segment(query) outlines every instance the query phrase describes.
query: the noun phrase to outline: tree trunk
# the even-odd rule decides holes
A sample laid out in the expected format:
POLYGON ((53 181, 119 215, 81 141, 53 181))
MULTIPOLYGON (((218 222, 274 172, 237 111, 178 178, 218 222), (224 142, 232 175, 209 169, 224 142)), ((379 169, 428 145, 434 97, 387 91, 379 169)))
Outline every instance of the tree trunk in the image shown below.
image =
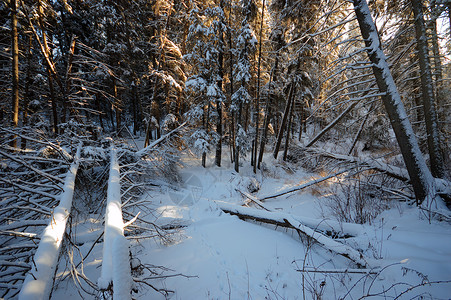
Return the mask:
POLYGON ((433 71, 437 87, 437 91, 441 83, 443 77, 443 73, 441 61, 440 50, 438 38, 437 24, 438 14, 439 7, 437 5, 435 0, 431 1, 431 11, 432 17, 431 15, 430 25, 432 37, 431 41, 432 43, 432 49, 434 57, 433 62, 434 60, 434 73, 433 71))
POLYGON ((135 76, 131 85, 132 89, 132 103, 133 125, 133 134, 136 135, 140 126, 141 121, 139 117, 139 97, 136 77, 135 76))
MULTIPOLYGON (((17 18, 17 0, 11 0, 11 32, 12 70, 12 117, 11 119, 13 127, 17 127, 19 118, 19 50, 18 41, 17 18)), ((11 147, 17 147, 16 135, 11 142, 11 147)))
POLYGON ((335 119, 328 125, 317 135, 306 145, 306 147, 310 147, 311 146, 317 141, 326 133, 331 129, 343 119, 359 102, 357 101, 355 101, 348 106, 345 111, 344 111, 335 119))
POLYGON ((258 169, 260 169, 265 149, 265 146, 267 141, 268 131, 272 113, 270 101, 268 100, 266 105, 267 105, 265 116, 263 131, 261 140, 260 145, 260 146, 257 165, 258 169))
POLYGON ((295 98, 294 93, 291 99, 290 111, 288 117, 287 131, 286 134, 285 144, 283 156, 283 160, 286 161, 287 159, 288 150, 292 125, 293 112, 295 108, 295 98))
POLYGON ((262 39, 264 19, 265 5, 265 0, 263 0, 262 5, 262 11, 260 28, 259 45, 258 65, 257 70, 257 80, 256 103, 256 109, 255 128, 256 132, 255 133, 255 137, 253 149, 253 172, 256 173, 257 165, 258 165, 257 158, 258 143, 259 135, 259 126, 260 94, 260 76, 261 72, 260 67, 261 69, 262 46, 262 39))
POLYGON ((121 104, 118 98, 117 84, 116 81, 115 77, 112 77, 112 88, 114 99, 114 103, 116 127, 116 132, 119 136, 120 133, 121 127, 121 104))
MULTIPOLYGON (((273 103, 271 94, 269 94, 266 102, 266 106, 264 126, 264 130, 263 135, 261 141, 259 154, 258 159, 258 167, 260 170, 261 163, 263 158, 265 147, 267 140, 268 131, 272 116, 272 107, 273 103)), ((274 88, 271 84, 273 82, 277 82, 278 77, 279 55, 280 49, 282 49, 283 45, 281 42, 282 38, 278 37, 276 51, 276 55, 273 69, 272 70, 270 78, 270 84, 271 88, 274 88)))
POLYGON ((52 74, 49 68, 47 70, 49 89, 52 111, 53 127, 54 134, 58 134, 58 121, 57 106, 55 92, 54 87, 52 74))
MULTIPOLYGON (((31 64, 33 54, 32 51, 32 43, 33 39, 32 35, 29 35, 29 39, 28 48, 26 53, 27 57, 27 67, 25 84, 24 99, 23 108, 22 119, 22 123, 25 127, 28 123, 28 108, 32 95, 30 89, 32 82, 31 73, 32 69, 31 64)), ((27 140, 23 137, 21 140, 21 147, 22 149, 26 149, 27 140)))
MULTIPOLYGON (((217 118, 216 129, 218 136, 218 142, 216 146, 216 151, 215 162, 216 166, 221 167, 222 151, 222 140, 223 134, 222 115, 222 103, 223 99, 221 99, 216 101, 217 118)), ((221 26, 220 27, 218 34, 220 38, 221 43, 219 52, 218 57, 218 66, 219 68, 218 73, 220 79, 217 81, 217 85, 220 91, 224 90, 223 89, 223 82, 224 72, 223 68, 224 62, 224 57, 223 44, 224 46, 223 37, 223 32, 221 26)))
POLYGON ((447 6, 448 10, 449 24, 450 36, 451 38, 451 2, 448 2, 447 6))
POLYGON ((300 102, 299 102, 301 107, 300 108, 299 126, 299 128, 298 141, 300 142, 302 138, 302 133, 305 127, 305 106, 304 108, 305 103, 304 100, 305 100, 303 96, 300 102))
POLYGON ((65 87, 63 91, 63 111, 61 119, 63 123, 66 122, 66 116, 67 112, 71 106, 69 97, 71 86, 71 76, 73 63, 73 59, 75 50, 76 40, 75 36, 72 36, 71 39, 69 51, 68 56, 66 74, 66 78, 65 87))
POLYGON ((367 51, 369 58, 373 65, 372 68, 379 90, 386 95, 381 96, 395 134, 406 166, 410 177, 410 181, 413 187, 418 204, 420 204, 427 198, 427 204, 431 203, 436 194, 434 178, 432 176, 421 153, 419 146, 397 89, 387 63, 386 58, 382 50, 377 30, 373 20, 366 0, 353 0, 354 8, 359 24, 362 35, 365 41, 367 51))
POLYGON ((423 8, 421 0, 411 0, 413 10, 415 19, 415 26, 417 45, 421 76, 421 85, 423 106, 427 136, 428 147, 430 158, 431 172, 434 177, 441 178, 445 178, 445 172, 443 158, 441 152, 439 130, 435 105, 435 97, 432 78, 431 67, 428 53, 429 53, 427 41, 426 30, 423 17, 423 8))
POLYGON ((216 102, 217 116, 217 121, 216 128, 218 136, 218 141, 216 147, 216 151, 215 162, 216 166, 220 167, 221 166, 222 152, 222 139, 223 135, 222 120, 222 101, 218 101, 216 102))
POLYGON ((348 152, 348 155, 352 155, 351 154, 359 138, 370 115, 372 111, 373 104, 372 103, 368 111, 368 112, 365 116, 353 140, 352 146, 350 148, 348 152))
POLYGON ((293 81, 292 80, 290 90, 285 109, 281 124, 279 130, 277 138, 277 140, 273 155, 276 160, 278 155, 278 154, 283 136, 284 131, 286 126, 287 119, 289 114, 292 101, 291 100, 293 96, 295 87, 295 82, 293 81))
MULTIPOLYGON (((47 36, 44 27, 44 11, 40 0, 38 2, 38 19, 39 25, 41 32, 43 41, 42 46, 43 44, 44 55, 47 59, 48 63, 47 72, 49 88, 51 104, 52 109, 53 129, 54 133, 58 135, 58 120, 57 107, 57 103, 54 86, 53 77, 55 71, 55 78, 56 76, 56 70, 54 70, 54 65, 52 61, 52 51, 47 41, 47 36), (51 69, 53 65, 53 70, 51 69)), ((63 115, 62 119, 65 123, 65 111, 63 111, 63 115)), ((32 24, 29 25, 33 26, 32 24)))
MULTIPOLYGON (((209 126, 210 105, 210 102, 209 100, 206 109, 204 109, 204 118, 203 123, 206 134, 208 134, 209 126)), ((206 167, 206 152, 203 152, 202 155, 202 165, 205 169, 206 167)))
POLYGON ((240 101, 238 112, 236 112, 236 116, 235 120, 236 122, 235 135, 235 142, 234 159, 234 163, 235 171, 238 172, 239 172, 239 163, 240 147, 237 142, 237 139, 240 128, 241 129, 242 109, 243 104, 240 101))
POLYGON ((100 105, 100 97, 102 97, 100 92, 97 92, 95 96, 95 102, 96 108, 98 112, 99 118, 99 122, 101 127, 104 132, 105 130, 105 126, 104 128, 103 120, 102 116, 103 112, 100 105))

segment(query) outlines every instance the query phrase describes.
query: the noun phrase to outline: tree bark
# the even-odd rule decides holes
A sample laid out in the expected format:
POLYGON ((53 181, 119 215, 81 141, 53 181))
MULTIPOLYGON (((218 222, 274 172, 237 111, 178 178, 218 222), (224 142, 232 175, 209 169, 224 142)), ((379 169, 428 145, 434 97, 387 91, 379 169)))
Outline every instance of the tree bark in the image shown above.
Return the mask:
MULTIPOLYGON (((11 0, 11 36, 12 58, 12 117, 11 119, 13 127, 17 127, 19 118, 19 52, 18 41, 17 18, 17 0, 11 0)), ((11 142, 11 147, 17 147, 17 143, 16 136, 13 136, 13 140, 11 142)))
POLYGON ((236 116, 235 120, 236 124, 235 133, 235 139, 234 143, 235 147, 234 154, 234 168, 236 172, 239 172, 239 159, 240 151, 241 151, 240 147, 237 143, 237 139, 240 128, 241 129, 242 109, 242 103, 240 102, 238 111, 236 112, 236 116))
MULTIPOLYGON (((206 108, 204 108, 204 117, 203 124, 206 134, 208 134, 209 128, 209 124, 210 106, 210 102, 209 100, 206 108)), ((205 169, 206 167, 206 152, 203 152, 202 155, 202 165, 205 169)))
POLYGON ((256 109, 255 128, 256 132, 255 133, 255 137, 253 149, 253 172, 256 173, 258 162, 257 163, 258 157, 257 153, 258 149, 259 127, 260 94, 261 61, 262 55, 262 42, 263 28, 264 20, 265 4, 265 0, 263 0, 262 5, 262 11, 260 28, 259 45, 258 65, 257 70, 257 80, 256 103, 256 109))
POLYGON ((223 135, 222 116, 222 101, 217 101, 216 104, 216 108, 218 116, 217 115, 217 120, 216 129, 218 136, 218 141, 216 147, 216 151, 215 162, 216 166, 220 167, 221 166, 222 152, 222 139, 223 135))
MULTIPOLYGON (((25 83, 24 100, 23 104, 22 123, 25 127, 28 123, 28 108, 30 101, 32 98, 32 94, 30 90, 32 83, 31 73, 32 69, 31 64, 33 54, 32 51, 32 44, 33 38, 30 34, 29 37, 28 35, 29 39, 28 48, 26 53, 27 61, 27 67, 25 83)), ((26 149, 27 140, 22 138, 21 141, 21 147, 22 149, 26 149)))
POLYGON ((281 124, 279 130, 277 138, 277 140, 273 155, 276 160, 278 155, 278 154, 282 140, 284 131, 286 126, 287 119, 290 111, 291 104, 291 100, 293 96, 295 87, 295 82, 293 81, 292 80, 290 90, 285 109, 281 124))
POLYGON ((366 0, 353 0, 354 8, 363 38, 364 38, 369 58, 373 64, 372 68, 379 90, 386 95, 381 96, 392 126, 403 157, 418 204, 420 204, 427 198, 428 200, 427 205, 435 198, 436 193, 434 180, 421 153, 419 146, 411 125, 409 121, 404 107, 390 71, 384 54, 381 47, 379 37, 366 0))
POLYGON ((283 159, 285 161, 287 160, 288 148, 289 146, 290 136, 292 128, 292 124, 293 112, 295 108, 295 97, 293 92, 293 95, 291 99, 290 111, 288 117, 288 121, 286 133, 285 146, 284 148, 283 159))
POLYGON ((311 146, 317 141, 326 133, 331 129, 343 119, 359 102, 360 101, 355 101, 348 106, 345 111, 344 111, 334 120, 328 125, 318 134, 306 145, 306 147, 310 147, 311 146))
MULTIPOLYGON (((222 139, 223 135, 222 114, 223 116, 222 109, 222 104, 223 98, 216 101, 217 118, 216 127, 216 131, 218 135, 218 141, 216 147, 216 151, 215 162, 216 166, 221 167, 222 151, 222 139)), ((218 89, 221 91, 223 90, 223 82, 224 72, 223 68, 224 64, 224 46, 223 31, 221 26, 219 26, 218 34, 220 41, 218 59, 218 73, 220 79, 217 82, 218 89)), ((223 4, 221 1, 221 5, 223 4)))
MULTIPOLYGON (((47 70, 50 97, 52 110, 53 128, 54 133, 58 135, 58 122, 57 103, 53 79, 54 74, 56 79, 56 72, 55 67, 52 60, 52 51, 47 41, 47 35, 44 28, 44 11, 40 0, 38 0, 38 21, 39 27, 41 31, 43 41, 42 46, 43 53, 46 58, 48 63, 47 70)), ((65 122, 65 111, 63 111, 62 118, 63 122, 65 122)), ((39 41, 39 38, 36 33, 36 37, 39 41)), ((33 26, 31 22, 30 20, 30 26, 33 26)), ((62 86, 60 85, 60 86, 62 90, 62 86)))
POLYGON ((118 97, 118 91, 117 86, 116 79, 113 75, 112 80, 112 88, 114 99, 115 116, 116 122, 116 132, 119 136, 120 135, 121 127, 121 103, 118 97))
POLYGON ((448 8, 449 25, 450 35, 451 38, 451 2, 448 2, 447 9, 448 8))
POLYGON ((434 177, 441 178, 445 178, 445 172, 443 158, 441 152, 439 130, 435 105, 435 97, 431 70, 431 66, 428 55, 429 51, 427 42, 426 29, 423 16, 423 8, 421 0, 411 0, 413 10, 415 19, 415 28, 419 61, 421 76, 421 85, 423 106, 427 136, 428 147, 430 158, 431 172, 434 177))
POLYGON ((67 112, 71 106, 69 97, 71 86, 71 76, 73 64, 73 59, 75 50, 76 40, 75 36, 72 36, 71 39, 69 51, 68 56, 66 74, 66 78, 65 87, 63 91, 63 111, 62 115, 61 120, 64 124, 66 121, 66 116, 67 112))
MULTIPOLYGON (((259 151, 258 162, 258 166, 259 170, 262 162, 265 148, 269 126, 272 116, 272 108, 271 106, 273 103, 271 94, 269 94, 266 102, 264 128, 259 151)), ((274 88, 271 84, 277 82, 278 76, 279 56, 280 56, 279 52, 283 45, 282 41, 283 41, 282 35, 277 35, 276 42, 277 42, 275 62, 274 61, 274 66, 271 73, 270 80, 270 84, 271 88, 274 88)))
POLYGON ((431 22, 430 26, 432 35, 432 49, 434 57, 433 62, 434 60, 434 71, 433 73, 435 78, 437 90, 440 85, 443 77, 443 73, 441 61, 440 50, 438 38, 437 24, 438 14, 439 7, 437 5, 435 0, 431 1, 431 14, 432 14, 430 22, 431 22))

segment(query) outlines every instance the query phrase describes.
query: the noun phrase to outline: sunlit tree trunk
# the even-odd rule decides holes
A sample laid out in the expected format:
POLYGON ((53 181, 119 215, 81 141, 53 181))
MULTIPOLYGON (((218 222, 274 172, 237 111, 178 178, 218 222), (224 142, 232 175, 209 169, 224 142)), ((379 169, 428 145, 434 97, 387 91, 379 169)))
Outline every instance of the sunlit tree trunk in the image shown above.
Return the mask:
MULTIPOLYGON (((47 72, 51 105, 52 110, 53 128, 54 133, 57 134, 58 132, 58 119, 57 106, 56 93, 55 93, 53 72, 51 68, 52 63, 52 51, 47 41, 47 35, 45 30, 44 19, 44 10, 40 0, 38 2, 38 21, 41 32, 43 43, 42 43, 45 57, 46 56, 48 61, 47 72)), ((62 122, 65 122, 65 112, 63 109, 62 118, 62 122)))
MULTIPOLYGON (((19 118, 19 51, 18 42, 17 19, 17 0, 11 0, 11 36, 12 58, 12 119, 11 119, 13 127, 17 127, 19 118)), ((15 135, 10 145, 13 147, 17 147, 17 141, 15 135)))
POLYGON ((265 0, 263 0, 262 7, 261 22, 260 26, 259 43, 258 65, 257 68, 257 80, 256 103, 256 107, 255 128, 256 132, 255 133, 255 137, 253 149, 253 172, 256 173, 258 162, 258 154, 257 156, 258 151, 259 129, 259 125, 260 103, 260 79, 261 70, 262 46, 263 24, 264 24, 265 2, 265 0))

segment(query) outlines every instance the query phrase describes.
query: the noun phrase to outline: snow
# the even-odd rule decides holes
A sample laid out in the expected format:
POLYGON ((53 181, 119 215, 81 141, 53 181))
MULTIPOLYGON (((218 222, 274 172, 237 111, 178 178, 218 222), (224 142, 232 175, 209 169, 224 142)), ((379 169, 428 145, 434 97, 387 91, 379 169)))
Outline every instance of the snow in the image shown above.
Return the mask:
POLYGON ((119 234, 114 240, 112 249, 113 257, 118 258, 124 258, 122 259, 116 259, 113 263, 113 268, 112 273, 113 277, 114 299, 117 300, 122 300, 131 299, 131 292, 132 282, 130 264, 129 260, 127 259, 129 256, 129 243, 125 237, 119 234))
POLYGON ((53 283, 53 279, 57 265, 60 248, 64 233, 65 233, 67 220, 69 217, 72 205, 72 200, 74 192, 76 174, 78 169, 81 147, 81 142, 77 149, 76 155, 72 164, 66 175, 63 190, 59 204, 54 210, 49 224, 45 229, 41 237, 41 240, 34 256, 32 268, 27 274, 19 294, 19 299, 23 300, 28 299, 32 299, 36 300, 43 299, 48 299, 50 295, 53 283))
MULTIPOLYGON (((157 288, 170 290, 168 299, 304 299, 313 299, 315 293, 320 293, 322 299, 356 299, 369 294, 381 294, 373 299, 392 298, 407 290, 411 286, 419 285, 400 299, 410 299, 422 294, 441 299, 449 298, 450 283, 431 283, 451 280, 451 239, 451 226, 447 223, 442 223, 422 217, 417 208, 402 204, 398 204, 375 219, 371 225, 346 224, 337 222, 330 216, 324 216, 323 206, 328 185, 335 184, 330 182, 268 200, 263 203, 272 212, 266 212, 255 206, 248 208, 239 206, 245 201, 237 189, 248 193, 257 198, 294 188, 310 180, 315 175, 277 161, 269 153, 264 157, 265 170, 254 175, 249 162, 245 160, 239 174, 233 171, 233 166, 225 154, 221 168, 213 166, 214 157, 207 157, 207 168, 202 168, 198 159, 187 156, 183 157, 184 168, 180 170, 181 181, 176 190, 164 189, 148 191, 142 200, 150 200, 155 213, 140 216, 161 226, 170 224, 186 226, 172 231, 167 242, 157 239, 129 239, 133 265, 162 266, 166 268, 162 275, 170 275, 165 279, 148 279, 159 275, 147 273, 132 275, 139 280, 144 280, 157 288), (344 252, 354 248, 368 259, 368 269, 358 269, 355 263, 299 236, 296 232, 254 222, 246 222, 223 212, 219 206, 236 208, 241 211, 256 211, 263 216, 267 214, 284 219, 291 217, 292 221, 304 224, 303 231, 313 227, 322 230, 338 229, 353 234, 351 238, 337 240, 344 252), (255 192, 255 184, 248 189, 250 182, 258 181, 259 190, 255 192), (183 199, 177 195, 186 195, 183 199)), ((102 259, 102 243, 95 246, 84 262, 84 274, 89 278, 96 278, 102 259)), ((77 299, 81 298, 69 277, 62 281, 52 295, 52 299, 77 299)), ((134 299, 165 299, 166 297, 145 285, 135 282, 138 292, 133 294, 134 299)), ((112 266, 113 281, 120 281, 125 290, 130 286, 124 275, 130 266, 122 259, 121 264, 112 266)), ((114 242, 112 248, 115 256, 128 258, 127 241, 122 237, 114 242)), ((97 234, 93 234, 91 242, 87 242, 79 248, 84 256, 92 245, 97 234)))
MULTIPOLYGON (((106 290, 113 281, 114 265, 118 263, 121 267, 124 262, 118 262, 118 260, 123 260, 129 263, 128 256, 122 257, 124 256, 116 257, 117 252, 123 252, 120 240, 117 247, 115 247, 116 239, 120 238, 124 233, 124 225, 122 217, 120 181, 120 174, 119 165, 117 159, 117 150, 112 146, 110 150, 110 169, 107 196, 107 204, 105 216, 105 225, 103 251, 103 258, 101 276, 98 280, 99 289, 106 290), (113 251, 114 248, 117 251, 113 251)), ((116 286, 112 285, 115 292, 116 290, 116 286)), ((122 284, 119 288, 123 288, 122 284)), ((123 269, 123 267, 118 268, 123 269)))

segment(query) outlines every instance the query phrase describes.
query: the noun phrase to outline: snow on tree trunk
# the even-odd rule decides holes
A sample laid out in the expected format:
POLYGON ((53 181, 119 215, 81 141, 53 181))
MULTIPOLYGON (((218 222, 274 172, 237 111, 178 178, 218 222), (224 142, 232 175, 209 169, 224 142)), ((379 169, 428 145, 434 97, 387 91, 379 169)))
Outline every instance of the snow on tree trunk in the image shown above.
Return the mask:
POLYGON ((439 131, 436 111, 435 106, 435 97, 433 85, 431 67, 429 59, 429 54, 428 43, 426 33, 426 28, 424 22, 422 2, 419 0, 411 0, 413 10, 415 19, 415 27, 419 62, 421 75, 421 86, 423 106, 427 136, 427 140, 430 158, 431 172, 434 177, 444 178, 445 172, 443 158, 441 154, 439 131))
POLYGON ((128 259, 123 259, 129 257, 129 241, 122 235, 120 235, 115 238, 113 242, 112 249, 113 254, 116 259, 113 263, 113 292, 114 300, 122 300, 131 299, 132 280, 130 263, 128 259))
POLYGON ((105 218, 105 224, 102 267, 101 276, 98 280, 98 287, 103 290, 107 290, 112 282, 114 299, 131 299, 130 291, 131 283, 131 278, 130 271, 125 266, 129 263, 128 248, 127 241, 123 239, 124 226, 121 207, 120 170, 117 158, 117 150, 111 145, 110 156, 110 168, 107 195, 107 204, 105 218), (122 283, 116 285, 113 283, 118 281, 122 283), (128 292, 123 290, 128 288, 128 292))
POLYGON ((390 71, 386 59, 385 54, 383 53, 376 27, 374 23, 366 0, 354 0, 353 2, 362 35, 365 41, 367 53, 373 65, 372 68, 376 81, 381 92, 386 94, 381 96, 399 145, 406 166, 408 171, 418 204, 427 199, 426 205, 429 205, 436 195, 434 179, 427 166, 421 152, 416 138, 390 71))
POLYGON ((53 280, 56 270, 61 244, 66 228, 66 224, 70 214, 75 185, 75 180, 78 168, 81 148, 81 142, 77 149, 75 158, 66 176, 60 202, 58 206, 54 209, 49 225, 45 229, 42 236, 37 250, 34 257, 32 267, 25 279, 18 298, 22 300, 28 299, 32 300, 49 299, 53 284, 53 280))

